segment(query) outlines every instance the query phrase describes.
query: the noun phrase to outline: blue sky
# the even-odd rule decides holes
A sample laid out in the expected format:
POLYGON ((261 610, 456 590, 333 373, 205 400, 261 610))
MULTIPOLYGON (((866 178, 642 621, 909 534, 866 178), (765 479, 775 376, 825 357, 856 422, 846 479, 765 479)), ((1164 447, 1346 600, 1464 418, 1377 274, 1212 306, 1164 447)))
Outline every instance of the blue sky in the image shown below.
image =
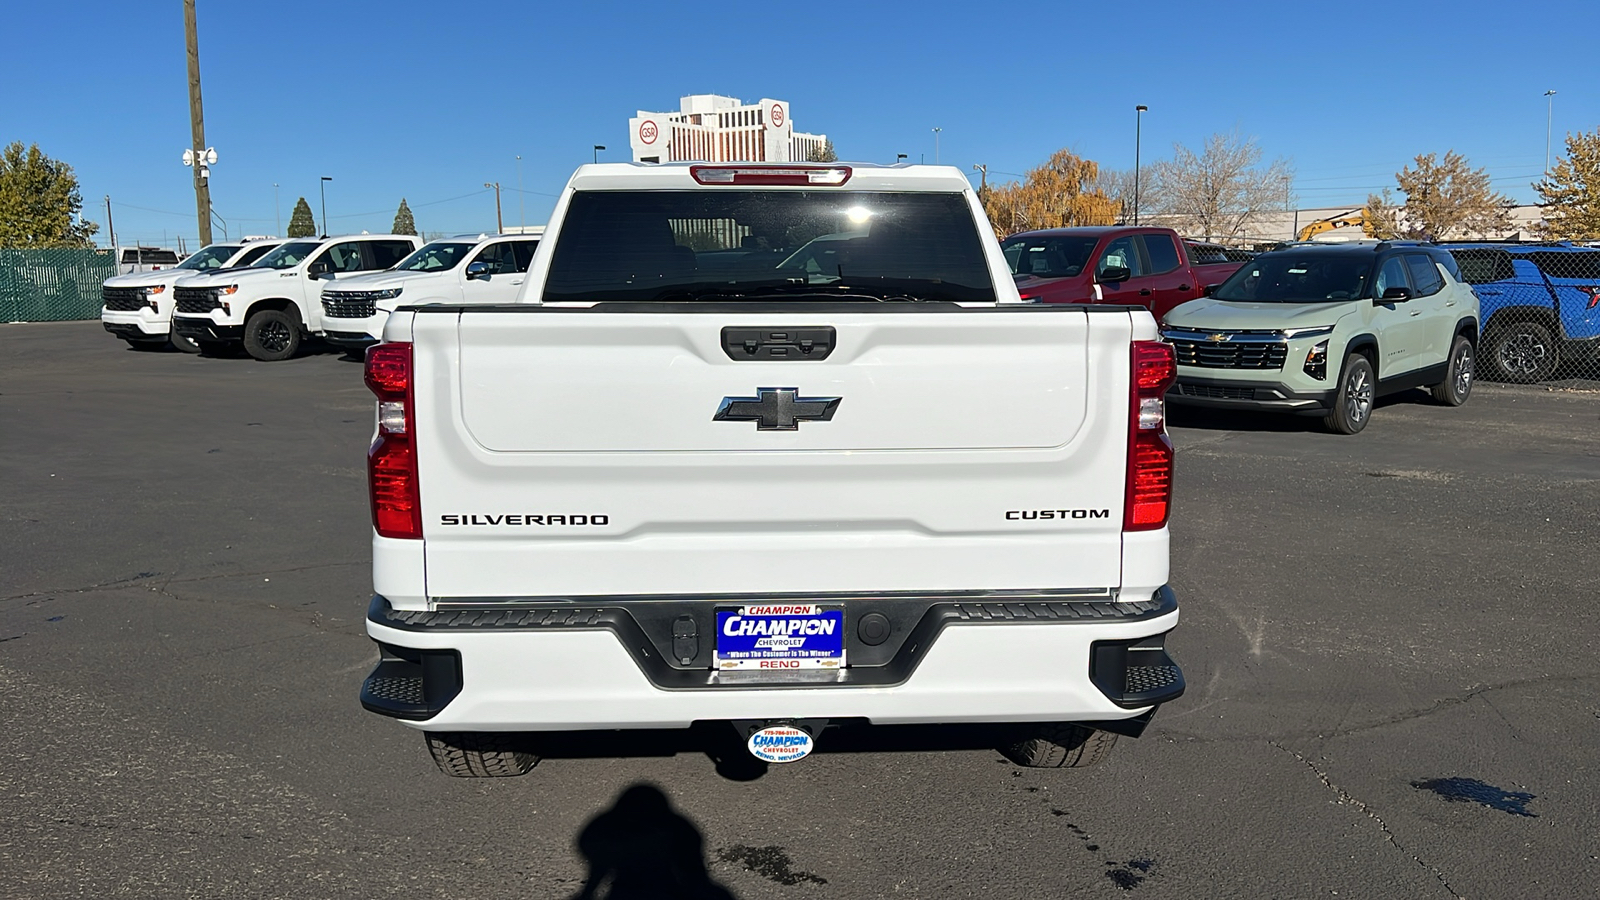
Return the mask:
MULTIPOLYGON (((598 142, 612 148, 601 159, 627 159, 627 119, 636 109, 669 110, 688 92, 789 99, 796 128, 829 134, 842 158, 892 162, 897 152, 934 161, 933 126, 939 126, 941 162, 1019 174, 1064 145, 1113 169, 1132 167, 1135 104, 1144 103, 1143 159, 1158 160, 1178 141, 1196 147, 1209 133, 1236 129, 1294 163, 1301 206, 1357 204, 1417 153, 1455 149, 1490 171, 1498 188, 1523 201, 1544 162, 1547 89, 1555 89, 1555 145, 1564 132, 1600 126, 1600 57, 1589 44, 1600 29, 1600 2, 1549 2, 1523 12, 1504 4, 1414 2, 1050 4, 895 3, 809 4, 297 2, 246 3, 198 0, 207 138, 221 156, 212 173, 213 203, 233 234, 278 233, 273 183, 284 223, 300 195, 318 207, 318 176, 331 175, 326 206, 333 231, 387 230, 400 197, 409 198, 420 230, 451 232, 493 229, 494 197, 482 183, 500 181, 507 224, 543 222, 565 180, 598 142)), ((104 225, 103 195, 111 194, 119 239, 155 243, 196 236, 192 188, 179 158, 189 139, 181 4, 175 0, 75 4, 68 20, 59 4, 18 4, 7 12, 8 47, 0 63, 0 141, 23 140, 76 167, 89 218, 104 225)))

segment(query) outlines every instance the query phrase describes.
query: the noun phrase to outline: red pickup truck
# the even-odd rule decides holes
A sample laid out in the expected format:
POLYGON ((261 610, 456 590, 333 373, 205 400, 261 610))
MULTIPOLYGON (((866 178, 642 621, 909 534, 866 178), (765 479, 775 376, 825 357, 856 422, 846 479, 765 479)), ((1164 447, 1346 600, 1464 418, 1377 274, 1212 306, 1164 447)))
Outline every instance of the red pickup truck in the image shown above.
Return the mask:
POLYGON ((1225 261, 1221 247, 1186 242, 1171 228, 1107 226, 1103 227, 1074 227, 1023 232, 1004 239, 1002 249, 1024 300, 1054 303, 1096 303, 1138 305, 1150 309, 1159 321, 1171 308, 1204 295, 1205 287, 1222 283, 1244 264, 1240 261, 1225 261))

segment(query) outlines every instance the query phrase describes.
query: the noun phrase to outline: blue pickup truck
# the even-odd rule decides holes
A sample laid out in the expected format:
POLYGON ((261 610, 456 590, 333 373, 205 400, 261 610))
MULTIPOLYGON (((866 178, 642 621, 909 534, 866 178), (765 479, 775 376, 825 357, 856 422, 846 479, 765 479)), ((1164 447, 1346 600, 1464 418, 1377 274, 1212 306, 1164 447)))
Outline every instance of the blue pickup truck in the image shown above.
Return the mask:
POLYGON ((1453 243, 1444 245, 1456 258, 1464 279, 1479 296, 1483 327, 1477 372, 1487 379, 1518 383, 1531 383, 1551 379, 1565 363, 1600 367, 1600 249, 1564 243, 1542 244, 1453 243))

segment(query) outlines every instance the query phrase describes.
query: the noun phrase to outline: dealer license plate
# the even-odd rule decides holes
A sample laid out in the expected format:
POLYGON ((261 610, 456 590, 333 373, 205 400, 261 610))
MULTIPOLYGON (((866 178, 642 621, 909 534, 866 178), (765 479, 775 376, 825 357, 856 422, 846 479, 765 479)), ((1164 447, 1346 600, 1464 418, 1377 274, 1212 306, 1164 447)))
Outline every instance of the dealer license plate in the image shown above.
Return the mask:
POLYGON ((845 665, 843 609, 800 604, 766 604, 716 610, 715 668, 720 671, 758 670, 763 671, 788 671, 808 669, 838 669, 845 665))

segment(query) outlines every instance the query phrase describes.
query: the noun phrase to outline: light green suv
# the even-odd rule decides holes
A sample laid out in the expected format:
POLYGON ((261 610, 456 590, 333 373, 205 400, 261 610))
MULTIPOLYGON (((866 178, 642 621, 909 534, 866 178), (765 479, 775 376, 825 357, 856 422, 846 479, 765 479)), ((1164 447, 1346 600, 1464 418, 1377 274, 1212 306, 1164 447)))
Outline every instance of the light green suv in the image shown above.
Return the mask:
POLYGON ((1175 347, 1179 377, 1167 399, 1175 403, 1317 414, 1336 433, 1353 434, 1365 428, 1377 397, 1402 390, 1427 386, 1436 402, 1458 407, 1471 395, 1480 306, 1472 289, 1462 282, 1451 254, 1427 243, 1366 241, 1342 244, 1296 244, 1258 256, 1201 299, 1181 305, 1165 316, 1163 336, 1175 347))

